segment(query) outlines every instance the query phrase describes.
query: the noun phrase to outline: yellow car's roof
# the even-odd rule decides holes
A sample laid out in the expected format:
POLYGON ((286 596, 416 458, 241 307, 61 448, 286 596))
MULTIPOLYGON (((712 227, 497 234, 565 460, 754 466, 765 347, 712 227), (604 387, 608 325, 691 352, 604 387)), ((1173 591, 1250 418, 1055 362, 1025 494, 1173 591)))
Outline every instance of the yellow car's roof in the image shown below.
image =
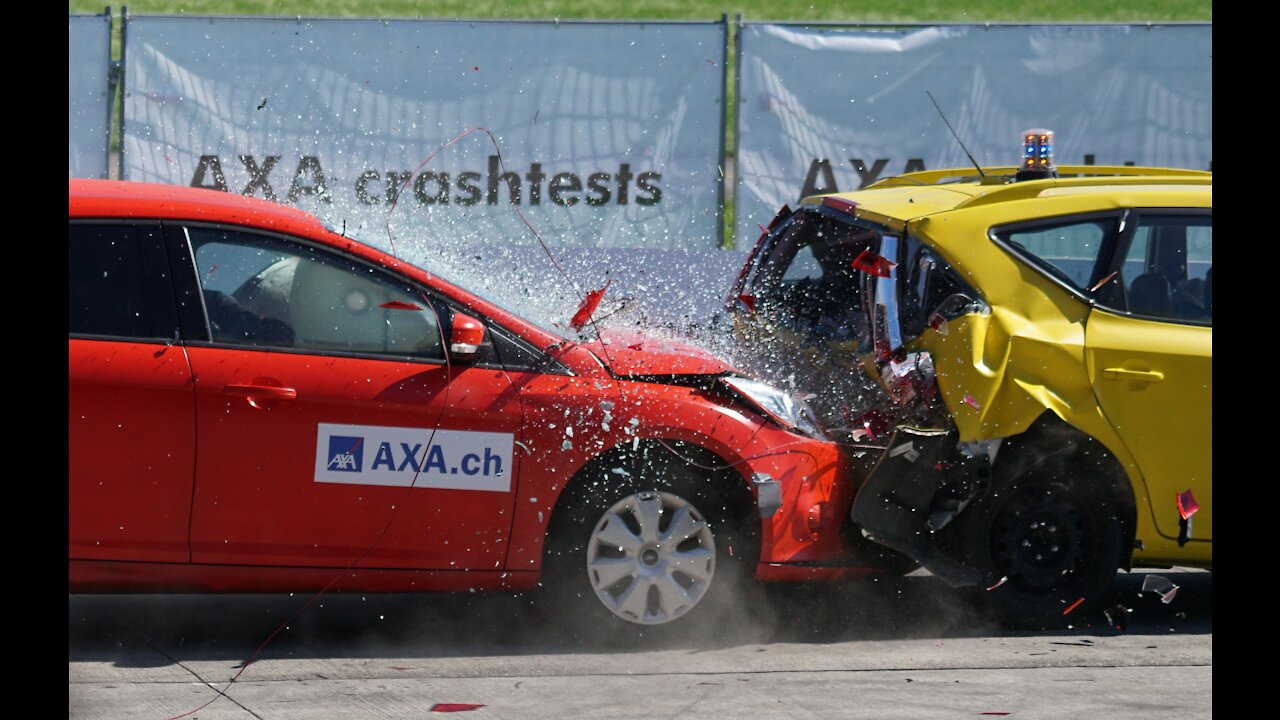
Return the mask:
POLYGON ((942 212, 1017 200, 1072 195, 1112 196, 1113 202, 1106 204, 1121 207, 1134 205, 1161 206, 1211 206, 1212 172, 1190 170, 1121 166, 1059 166, 1059 177, 1040 180, 1011 181, 1017 167, 984 168, 987 178, 979 178, 971 168, 924 171, 887 178, 857 191, 805 198, 804 203, 820 202, 823 197, 835 197, 856 204, 856 216, 900 229, 904 222, 942 212))

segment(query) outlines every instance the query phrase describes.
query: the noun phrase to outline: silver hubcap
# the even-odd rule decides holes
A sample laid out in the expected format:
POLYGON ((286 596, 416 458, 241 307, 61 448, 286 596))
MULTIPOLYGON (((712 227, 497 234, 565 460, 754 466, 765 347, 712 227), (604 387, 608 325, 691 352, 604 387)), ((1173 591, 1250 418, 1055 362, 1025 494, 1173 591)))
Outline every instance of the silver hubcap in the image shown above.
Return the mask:
POLYGON ((685 614, 699 602, 709 587, 714 573, 715 551, 714 537, 708 524, 690 503, 671 493, 646 491, 634 494, 619 501, 605 512, 595 527, 587 547, 587 571, 594 590, 603 604, 618 617, 638 624, 662 624, 685 614))

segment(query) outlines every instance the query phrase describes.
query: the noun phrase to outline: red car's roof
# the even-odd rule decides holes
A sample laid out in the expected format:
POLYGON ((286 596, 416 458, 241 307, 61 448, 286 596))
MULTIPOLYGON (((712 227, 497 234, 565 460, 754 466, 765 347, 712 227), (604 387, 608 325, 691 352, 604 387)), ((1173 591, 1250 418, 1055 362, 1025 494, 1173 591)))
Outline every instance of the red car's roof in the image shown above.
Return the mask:
POLYGON ((116 180, 69 179, 69 218, 138 218, 182 220, 229 224, 271 230, 324 243, 387 268, 395 269, 444 292, 468 307, 495 318, 538 347, 546 347, 562 339, 455 285, 446 282, 426 271, 375 248, 330 231, 314 216, 306 212, 268 201, 210 189, 116 180))
POLYGON ((69 183, 69 217, 136 217, 195 220, 269 228, 288 233, 311 235, 324 228, 321 222, 309 213, 268 201, 220 191, 198 188, 127 181, 71 179, 69 183))

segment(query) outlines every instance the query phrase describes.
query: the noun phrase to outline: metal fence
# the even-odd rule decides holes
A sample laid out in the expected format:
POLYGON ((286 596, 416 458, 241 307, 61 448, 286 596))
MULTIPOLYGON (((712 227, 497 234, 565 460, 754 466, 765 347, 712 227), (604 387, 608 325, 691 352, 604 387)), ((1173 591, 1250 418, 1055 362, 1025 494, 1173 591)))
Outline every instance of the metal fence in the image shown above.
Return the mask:
POLYGON ((372 228, 394 221, 407 232, 458 247, 523 242, 523 213, 544 230, 550 243, 572 250, 663 251, 746 247, 779 206, 813 192, 851 190, 892 173, 966 164, 924 91, 931 91, 980 163, 1016 163, 1018 133, 1033 126, 1057 130, 1060 162, 1210 167, 1212 146, 1211 24, 757 24, 724 18, 707 22, 503 21, 113 16, 101 16, 71 16, 69 176, 106 177, 112 133, 119 135, 118 177, 216 188, 289 202, 321 215, 372 228), (431 155, 470 127, 485 127, 499 141, 496 146, 478 130, 435 156, 431 155), (121 58, 109 57, 111 22, 121 28, 121 58), (736 207, 734 228, 724 228, 724 207, 736 207), (121 109, 113 126, 110 100, 121 109))

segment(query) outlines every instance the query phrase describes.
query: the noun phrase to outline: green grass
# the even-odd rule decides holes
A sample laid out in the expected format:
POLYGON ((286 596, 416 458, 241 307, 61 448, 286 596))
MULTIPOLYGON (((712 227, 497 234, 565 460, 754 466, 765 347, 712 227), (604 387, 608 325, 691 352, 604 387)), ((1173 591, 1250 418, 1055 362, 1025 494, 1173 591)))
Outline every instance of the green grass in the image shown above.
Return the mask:
MULTIPOLYGON (((131 13, 307 16, 481 18, 699 19, 712 20, 741 13, 746 20, 949 22, 1048 22, 1081 21, 1108 22, 1211 21, 1211 0, 1132 0, 1121 3, 1110 0, 1025 1, 995 0, 862 0, 856 3, 817 2, 813 0, 635 0, 631 2, 606 2, 602 0, 525 0, 521 2, 494 0, 364 0, 133 0, 126 3, 131 13)), ((72 13, 101 13, 106 3, 71 0, 69 6, 72 13)))

